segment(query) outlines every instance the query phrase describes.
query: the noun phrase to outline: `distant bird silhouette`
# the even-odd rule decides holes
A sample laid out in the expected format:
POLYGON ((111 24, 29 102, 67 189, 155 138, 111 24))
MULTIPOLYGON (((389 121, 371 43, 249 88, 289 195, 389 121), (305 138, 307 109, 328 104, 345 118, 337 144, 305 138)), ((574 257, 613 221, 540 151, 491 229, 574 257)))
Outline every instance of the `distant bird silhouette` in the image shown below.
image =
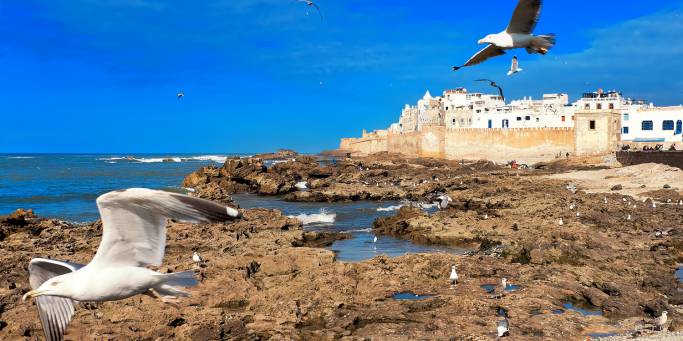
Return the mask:
POLYGON ((322 12, 317 4, 310 0, 297 0, 297 2, 306 4, 309 7, 313 7, 316 9, 320 16, 321 20, 323 20, 322 12))
POLYGON ((507 74, 509 76, 522 71, 524 70, 521 68, 519 68, 519 64, 517 56, 513 56, 510 69, 507 74))
POLYGON ((503 91, 503 89, 495 82, 491 80, 487 79, 478 79, 475 81, 488 82, 489 82, 491 86, 497 88, 499 91, 500 96, 502 97, 503 101, 505 101, 505 97, 503 91))
POLYGON ((177 98, 180 99, 184 97, 185 95, 183 91, 182 90, 177 93, 177 98))

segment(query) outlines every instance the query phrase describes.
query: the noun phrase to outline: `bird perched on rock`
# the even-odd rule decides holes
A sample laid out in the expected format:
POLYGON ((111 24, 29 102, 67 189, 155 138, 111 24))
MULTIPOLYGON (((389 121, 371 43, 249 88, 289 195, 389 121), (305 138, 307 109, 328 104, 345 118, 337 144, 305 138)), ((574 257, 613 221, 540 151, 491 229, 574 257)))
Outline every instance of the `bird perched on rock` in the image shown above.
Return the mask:
POLYGON ((571 203, 569 207, 570 210, 574 210, 575 206, 574 203, 571 203))
POLYGON ((668 321, 668 312, 666 311, 662 311, 661 315, 652 319, 650 319, 643 321, 647 324, 651 324, 652 326, 652 330, 654 331, 656 327, 656 329, 662 331, 665 327, 668 321))
POLYGON ((503 90, 497 83, 491 80, 487 79, 479 79, 475 80, 478 81, 489 82, 491 86, 497 88, 502 99, 505 101, 505 98, 503 90))
POLYGON ((509 322, 507 318, 498 321, 497 326, 497 336, 500 337, 504 337, 509 336, 509 322))
POLYGON ((508 71, 507 75, 510 76, 519 72, 523 71, 523 69, 521 68, 519 68, 519 62, 517 56, 514 56, 512 59, 510 70, 508 71))
POLYGON ((458 276, 455 265, 452 265, 450 274, 449 279, 451 283, 451 285, 453 285, 457 284, 458 276))
POLYGON ((607 204, 608 202, 608 200, 606 196, 605 196, 603 200, 604 204, 607 204))
POLYGON ((203 258, 195 251, 196 252, 193 252, 192 258, 193 262, 199 265, 204 262, 203 258))
POLYGON ((504 295, 506 291, 508 285, 507 284, 507 280, 506 278, 502 278, 499 284, 499 285, 496 286, 492 292, 492 297, 495 298, 502 298, 504 295))
POLYGON ((47 340, 62 340, 69 322, 74 314, 74 302, 98 302, 119 300, 142 294, 161 299, 165 303, 174 304, 179 296, 189 296, 182 288, 197 285, 193 270, 166 274, 147 269, 147 265, 160 266, 164 256, 166 240, 166 225, 168 219, 189 222, 204 222, 233 220, 242 216, 237 210, 203 199, 157 190, 135 188, 106 193, 96 199, 103 226, 101 242, 93 259, 86 265, 48 259, 36 258, 31 260, 28 267, 31 290, 24 295, 22 299, 35 298, 40 319, 47 340))
POLYGON ((577 190, 577 188, 575 184, 571 183, 567 185, 566 188, 568 190, 571 192, 573 193, 571 194, 576 194, 577 190))
POLYGON ((304 3, 306 6, 315 8, 319 14, 322 21, 323 19, 322 12, 317 4, 310 0, 297 0, 297 2, 302 3, 304 3))
POLYGON ((453 69, 455 71, 461 68, 479 64, 491 58, 504 55, 506 50, 521 48, 525 48, 529 54, 536 53, 544 55, 555 45, 555 36, 551 34, 547 35, 534 36, 533 31, 540 17, 542 2, 541 0, 520 0, 514 12, 508 27, 502 32, 495 34, 490 34, 477 42, 480 44, 488 44, 485 48, 481 50, 469 59, 466 63, 461 66, 454 66, 453 69))
POLYGON ((580 212, 577 212, 576 215, 576 217, 580 217, 581 216, 580 212))
POLYGON ((305 181, 300 181, 295 184, 295 188, 299 190, 303 190, 307 189, 307 182, 305 181))
POLYGON ((659 330, 663 330, 666 324, 668 319, 667 315, 668 313, 667 311, 663 311, 658 319, 657 318, 656 324, 659 330))
POLYGON ((652 208, 655 209, 656 207, 656 203, 653 199, 652 204, 652 208))
POLYGON ((627 217, 627 221, 630 221, 631 219, 631 214, 628 214, 627 217))
POLYGON ((679 200, 678 205, 679 206, 683 206, 683 200, 679 200))
POLYGON ((561 218, 559 218, 558 223, 559 226, 563 226, 564 224, 563 219, 561 218))
POLYGON ((437 197, 438 203, 438 208, 441 210, 443 210, 447 208, 449 203, 453 201, 452 200, 448 195, 442 194, 437 197))

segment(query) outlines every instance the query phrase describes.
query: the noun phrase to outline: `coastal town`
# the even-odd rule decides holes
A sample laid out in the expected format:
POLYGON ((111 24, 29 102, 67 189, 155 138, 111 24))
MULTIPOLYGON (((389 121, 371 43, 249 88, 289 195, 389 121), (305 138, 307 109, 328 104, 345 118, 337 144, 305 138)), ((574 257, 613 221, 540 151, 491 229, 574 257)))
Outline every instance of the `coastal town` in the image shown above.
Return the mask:
POLYGON ((503 161, 515 158, 537 160, 549 159, 559 154, 586 155, 615 152, 625 145, 639 148, 661 144, 661 148, 676 149, 676 143, 683 141, 683 106, 660 107, 650 102, 624 97, 619 91, 598 91, 585 93, 577 100, 570 103, 569 95, 563 93, 545 94, 538 100, 527 97, 506 103, 500 95, 468 92, 465 88, 444 91, 441 96, 433 97, 429 91, 414 105, 405 104, 397 123, 392 123, 387 129, 361 133, 362 137, 341 139, 340 149, 361 154, 368 154, 380 152, 398 152, 415 156, 432 156, 455 160, 463 158, 484 158, 503 161), (488 145, 488 149, 482 150, 481 145, 488 145))

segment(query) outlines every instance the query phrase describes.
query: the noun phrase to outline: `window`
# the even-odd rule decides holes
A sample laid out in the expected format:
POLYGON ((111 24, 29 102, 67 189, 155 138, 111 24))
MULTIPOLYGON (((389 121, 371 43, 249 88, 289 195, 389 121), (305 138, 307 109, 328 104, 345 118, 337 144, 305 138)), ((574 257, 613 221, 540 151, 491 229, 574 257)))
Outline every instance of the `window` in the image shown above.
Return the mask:
POLYGON ((566 121, 566 116, 561 116, 561 121, 564 122, 566 121))
POLYGON ((452 124, 455 125, 456 124, 456 120, 454 117, 452 120, 452 124))
POLYGON ((589 129, 591 130, 595 130, 596 128, 596 121, 594 120, 590 120, 589 123, 589 129))
POLYGON ((609 104, 609 109, 612 110, 615 108, 614 104, 612 103, 609 104))
POLYGON ((625 113, 623 116, 623 120, 626 121, 628 121, 630 116, 628 113, 625 113))
POLYGON ((623 127, 623 132, 621 133, 625 134, 629 134, 629 127, 623 127))
POLYGON ((674 130, 674 121, 672 120, 664 120, 662 123, 662 130, 668 131, 673 130, 674 130))
POLYGON ((492 128, 492 120, 489 119, 488 122, 488 128, 492 128))
POLYGON ((674 134, 679 134, 683 133, 683 121, 681 120, 677 120, 676 125, 676 130, 674 134))
POLYGON ((536 117, 536 122, 540 122, 540 118, 538 117, 536 117))
POLYGON ((585 109, 586 110, 590 110, 590 104, 585 104, 584 110, 585 109))
POLYGON ((516 117, 517 122, 518 121, 521 121, 522 119, 522 117, 516 117))
POLYGON ((653 129, 653 121, 642 121, 642 130, 645 131, 652 131, 653 129))
POLYGON ((530 121, 531 117, 529 116, 525 116, 525 120, 528 121, 530 121))
POLYGON ((602 104, 600 103, 598 103, 596 107, 597 110, 602 110, 602 104))

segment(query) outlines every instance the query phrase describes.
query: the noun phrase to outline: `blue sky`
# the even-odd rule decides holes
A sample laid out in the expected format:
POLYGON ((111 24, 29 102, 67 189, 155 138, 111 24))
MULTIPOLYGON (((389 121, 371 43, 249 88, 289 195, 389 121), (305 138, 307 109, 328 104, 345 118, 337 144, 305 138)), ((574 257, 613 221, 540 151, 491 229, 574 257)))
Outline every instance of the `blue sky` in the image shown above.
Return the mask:
POLYGON ((545 58, 518 52, 524 72, 509 79, 506 75, 510 57, 501 57, 454 74, 449 67, 461 64, 480 48, 475 42, 487 34, 504 29, 517 1, 513 0, 474 1, 318 0, 325 19, 293 0, 209 0, 195 1, 127 0, 0 0, 0 118, 4 125, 0 137, 0 152, 259 152, 284 147, 310 152, 336 148, 339 138, 358 135, 361 129, 384 128, 396 120, 404 103, 413 103, 428 89, 435 95, 445 89, 464 86, 473 91, 491 91, 473 79, 494 78, 504 87, 509 98, 528 96, 540 97, 543 92, 568 92, 573 100, 583 92, 601 88, 622 90, 626 96, 643 98, 664 106, 683 104, 683 1, 547 1, 536 33, 557 33, 559 45, 545 58), (187 95, 180 101, 174 96, 181 88, 187 95))

